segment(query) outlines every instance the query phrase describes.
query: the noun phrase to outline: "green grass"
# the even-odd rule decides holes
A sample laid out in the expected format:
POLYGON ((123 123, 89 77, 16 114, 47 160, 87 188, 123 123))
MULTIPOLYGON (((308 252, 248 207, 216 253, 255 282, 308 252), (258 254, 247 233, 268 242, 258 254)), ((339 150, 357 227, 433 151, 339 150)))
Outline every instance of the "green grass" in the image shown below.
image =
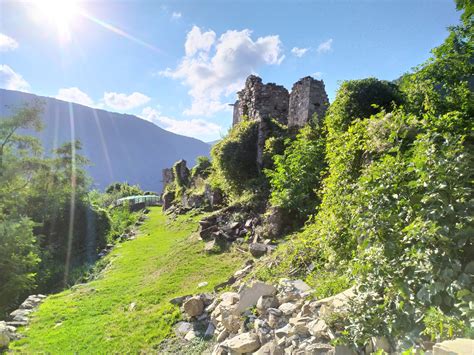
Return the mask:
POLYGON ((223 281, 243 264, 243 255, 233 252, 217 255, 207 255, 203 253, 203 244, 193 232, 197 230, 199 216, 182 216, 170 223, 159 208, 152 208, 149 219, 140 227, 141 234, 134 240, 122 243, 107 257, 108 265, 96 280, 80 285, 58 294, 48 297, 35 313, 29 326, 21 331, 27 336, 13 343, 11 348, 16 351, 31 353, 45 352, 55 354, 80 353, 127 353, 149 352, 155 350, 162 341, 172 333, 172 326, 180 317, 179 309, 168 302, 172 297, 195 293, 209 291, 217 284, 223 281), (197 290, 197 283, 207 280, 208 286, 197 290), (132 302, 136 303, 136 308, 130 312, 129 307, 132 302))

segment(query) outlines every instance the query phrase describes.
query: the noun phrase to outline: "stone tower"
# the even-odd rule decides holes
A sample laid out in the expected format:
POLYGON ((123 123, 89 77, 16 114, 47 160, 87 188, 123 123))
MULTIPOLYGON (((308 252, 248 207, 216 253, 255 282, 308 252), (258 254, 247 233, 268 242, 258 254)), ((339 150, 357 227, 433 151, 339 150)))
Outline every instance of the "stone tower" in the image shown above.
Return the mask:
POLYGON ((289 102, 288 127, 302 127, 310 121, 315 112, 320 120, 323 118, 329 105, 329 103, 323 80, 316 80, 309 76, 308 76, 301 79, 294 84, 291 92, 289 102))
POLYGON ((273 83, 263 84, 262 79, 254 75, 250 75, 246 81, 244 89, 237 93, 238 99, 234 105, 233 120, 233 126, 242 120, 242 116, 246 116, 250 119, 262 122, 267 118, 273 118, 284 124, 287 123, 289 99, 289 94, 286 88, 282 86, 273 83))

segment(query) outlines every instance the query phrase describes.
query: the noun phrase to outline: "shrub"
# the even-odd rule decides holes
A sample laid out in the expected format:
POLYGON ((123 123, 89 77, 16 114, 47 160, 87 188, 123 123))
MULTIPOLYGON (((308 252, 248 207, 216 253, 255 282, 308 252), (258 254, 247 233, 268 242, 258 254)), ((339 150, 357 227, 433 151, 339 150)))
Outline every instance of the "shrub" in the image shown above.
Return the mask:
POLYGON ((325 141, 318 126, 309 125, 301 129, 294 140, 286 139, 286 148, 283 154, 274 156, 274 166, 273 170, 268 169, 264 171, 270 180, 271 192, 271 203, 276 206, 282 207, 287 213, 294 217, 300 222, 304 221, 307 217, 315 211, 315 207, 319 202, 316 193, 320 186, 322 172, 325 167, 324 156, 325 141))
POLYGON ((244 120, 232 128, 228 135, 212 147, 211 154, 214 168, 216 176, 213 178, 222 180, 221 184, 227 190, 232 190, 240 192, 250 185, 251 180, 257 178, 259 175, 257 164, 257 150, 258 122, 251 120, 244 120))

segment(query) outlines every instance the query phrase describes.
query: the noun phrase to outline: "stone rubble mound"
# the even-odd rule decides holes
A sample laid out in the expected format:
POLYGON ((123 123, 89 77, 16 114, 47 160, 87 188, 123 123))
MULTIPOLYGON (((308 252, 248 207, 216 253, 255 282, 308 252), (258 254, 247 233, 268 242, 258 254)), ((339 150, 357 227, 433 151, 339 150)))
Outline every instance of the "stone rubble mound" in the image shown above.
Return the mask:
POLYGON ((25 326, 29 323, 29 315, 42 303, 46 296, 41 294, 31 295, 19 306, 20 307, 9 314, 10 321, 0 321, 0 349, 7 348, 11 340, 12 341, 18 339, 21 337, 16 331, 18 327, 25 326))

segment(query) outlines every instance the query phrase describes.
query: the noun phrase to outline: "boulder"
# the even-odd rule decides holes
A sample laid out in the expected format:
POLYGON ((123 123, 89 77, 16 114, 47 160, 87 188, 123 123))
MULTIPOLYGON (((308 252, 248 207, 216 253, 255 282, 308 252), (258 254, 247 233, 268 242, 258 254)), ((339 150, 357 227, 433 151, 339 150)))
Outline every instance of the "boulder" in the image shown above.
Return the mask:
POLYGON ((191 323, 182 321, 182 322, 177 323, 177 324, 175 327, 175 333, 179 336, 184 336, 192 330, 193 330, 193 326, 191 323))
POLYGON ((181 306, 187 298, 192 297, 188 295, 187 296, 183 296, 177 297, 174 298, 169 301, 170 303, 179 306, 181 306))
POLYGON ((9 344, 11 340, 11 335, 8 327, 4 321, 0 321, 0 349, 8 347, 9 344))
POLYGON ((175 198, 175 194, 174 191, 168 191, 164 193, 162 197, 163 202, 162 207, 163 211, 167 211, 171 207, 173 202, 175 198))
POLYGON ((251 243, 249 246, 249 250, 252 256, 256 257, 257 258, 262 256, 266 254, 267 252, 267 245, 260 243, 251 243))
POLYGON ((259 298, 256 305, 257 310, 261 313, 263 313, 269 308, 273 308, 278 307, 278 300, 275 296, 271 295, 264 295, 259 298))
POLYGON ((297 305, 293 303, 289 302, 285 302, 287 303, 284 303, 279 306, 279 310, 281 310, 285 316, 291 316, 297 309, 297 305))
POLYGON ((190 341, 196 338, 198 335, 194 330, 190 330, 185 336, 184 339, 188 341, 190 341))
POLYGON ((218 227, 217 225, 213 225, 205 228, 202 228, 200 232, 200 238, 203 240, 211 240, 213 237, 213 233, 214 233, 218 231, 218 227))
POLYGON ((331 314, 345 312, 347 309, 349 301, 355 296, 354 287, 344 291, 336 295, 323 299, 314 302, 313 307, 320 307, 319 314, 322 317, 329 317, 331 314))
POLYGON ((190 298, 183 304, 184 311, 191 317, 195 317, 198 316, 202 314, 204 309, 204 304, 200 297, 199 296, 195 296, 190 298))
POLYGON ((258 351, 253 354, 258 355, 282 355, 284 354, 284 350, 279 346, 277 342, 273 341, 270 341, 262 346, 258 351))
POLYGON ((335 350, 334 347, 329 344, 323 343, 316 343, 308 346, 305 350, 307 354, 322 355, 330 354, 334 354, 335 350))
POLYGON ((248 308, 256 305, 260 297, 264 296, 268 296, 275 295, 277 289, 273 285, 264 283, 260 281, 256 281, 249 285, 244 285, 239 292, 239 296, 238 309, 241 313, 248 308))
POLYGON ((312 290, 311 287, 301 280, 297 280, 281 279, 279 282, 278 289, 281 301, 286 302, 298 300, 307 296, 311 294, 312 290))
POLYGON ((327 338, 328 336, 328 332, 329 328, 325 321, 321 319, 317 319, 313 321, 311 321, 308 325, 308 329, 310 334, 315 337, 319 339, 322 338, 327 338))
POLYGON ((440 343, 436 343, 433 347, 433 355, 472 355, 474 352, 474 340, 472 339, 459 338, 457 339, 444 341, 440 343))
POLYGON ((308 336, 309 334, 308 323, 312 321, 312 319, 308 317, 299 317, 295 318, 291 318, 289 323, 293 325, 293 332, 301 336, 308 336))
POLYGON ((238 354, 248 353, 256 351, 260 347, 260 343, 259 339, 257 335, 252 333, 243 333, 229 339, 225 342, 225 347, 231 351, 229 352, 234 352, 238 354))

